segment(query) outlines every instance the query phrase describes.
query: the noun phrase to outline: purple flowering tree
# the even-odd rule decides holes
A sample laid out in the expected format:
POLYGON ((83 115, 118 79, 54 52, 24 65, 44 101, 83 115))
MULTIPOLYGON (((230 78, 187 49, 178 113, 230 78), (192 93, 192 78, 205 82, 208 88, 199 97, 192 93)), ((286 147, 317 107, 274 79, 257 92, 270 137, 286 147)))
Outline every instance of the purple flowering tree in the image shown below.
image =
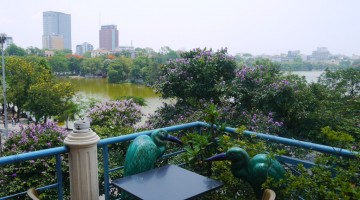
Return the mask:
POLYGON ((90 110, 87 115, 90 119, 92 125, 117 127, 118 126, 132 126, 136 123, 140 121, 142 116, 141 110, 139 105, 135 103, 132 99, 127 100, 115 101, 107 101, 98 103, 93 106, 90 110))
POLYGON ((221 82, 230 82, 235 76, 234 71, 236 67, 236 64, 233 58, 227 54, 227 50, 223 49, 216 52, 209 50, 195 49, 181 54, 181 58, 171 60, 161 68, 159 80, 156 82, 154 86, 157 92, 161 93, 163 98, 177 98, 186 101, 205 99, 207 100, 212 99, 217 102, 223 92, 217 88, 216 85, 221 82))
MULTIPOLYGON (((56 182, 56 164, 55 157, 48 157, 50 158, 45 158, 27 161, 25 162, 8 165, 2 169, 2 173, 0 173, 0 196, 6 196, 11 194, 25 191, 31 187, 39 187, 56 182)), ((14 155, 27 152, 51 148, 53 147, 64 146, 63 141, 68 133, 64 129, 59 127, 54 122, 46 122, 48 123, 36 125, 32 124, 26 127, 20 126, 21 130, 9 133, 9 137, 5 142, 3 152, 3 156, 14 155)), ((69 195, 68 191, 69 183, 68 167, 63 167, 63 181, 65 193, 65 196, 69 195)), ((41 194, 42 197, 48 199, 56 199, 57 195, 50 191, 41 194)), ((67 165, 68 157, 62 157, 63 166, 67 165)))
POLYGON ((313 93, 304 78, 299 77, 295 75, 283 75, 277 66, 259 66, 249 67, 245 66, 236 72, 236 77, 231 84, 226 85, 226 92, 227 96, 232 97, 234 104, 237 108, 238 111, 252 113, 260 111, 264 114, 271 112, 273 114, 273 118, 283 122, 286 127, 295 131, 299 130, 307 126, 311 114, 316 108, 317 102, 313 93))

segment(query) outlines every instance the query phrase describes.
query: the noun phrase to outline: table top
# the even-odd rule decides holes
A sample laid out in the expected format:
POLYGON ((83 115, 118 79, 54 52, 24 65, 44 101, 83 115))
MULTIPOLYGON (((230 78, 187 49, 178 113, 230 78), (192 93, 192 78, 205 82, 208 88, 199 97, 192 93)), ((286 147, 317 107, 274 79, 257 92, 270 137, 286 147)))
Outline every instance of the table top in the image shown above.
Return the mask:
POLYGON ((127 192, 128 192, 141 199, 150 200, 167 200, 190 199, 222 187, 223 183, 195 173, 177 166, 175 165, 167 165, 162 167, 153 169, 145 172, 122 178, 112 181, 113 185, 127 192))

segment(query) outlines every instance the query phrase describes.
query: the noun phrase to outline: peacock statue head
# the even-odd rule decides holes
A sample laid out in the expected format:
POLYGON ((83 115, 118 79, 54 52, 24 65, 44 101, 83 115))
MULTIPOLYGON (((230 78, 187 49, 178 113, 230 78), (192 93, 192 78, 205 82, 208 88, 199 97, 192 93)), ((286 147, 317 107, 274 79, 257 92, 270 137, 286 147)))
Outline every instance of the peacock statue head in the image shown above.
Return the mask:
POLYGON ((231 172, 235 177, 246 181, 252 186, 257 197, 261 197, 263 190, 261 186, 267 179, 269 176, 275 180, 281 179, 285 177, 285 170, 281 164, 277 160, 272 158, 267 154, 258 154, 251 158, 245 150, 239 147, 231 147, 226 153, 222 153, 218 154, 206 159, 206 161, 216 161, 227 160, 231 161, 231 172))
POLYGON ((167 131, 163 129, 160 129, 153 132, 152 131, 151 137, 154 143, 159 147, 165 146, 167 141, 169 141, 174 142, 179 144, 183 144, 179 139, 171 135, 169 135, 167 131))
POLYGON ((240 167, 245 165, 249 162, 250 158, 247 152, 243 149, 239 147, 232 147, 226 152, 215 155, 205 160, 208 161, 217 161, 228 160, 232 162, 233 164, 235 163, 240 167))

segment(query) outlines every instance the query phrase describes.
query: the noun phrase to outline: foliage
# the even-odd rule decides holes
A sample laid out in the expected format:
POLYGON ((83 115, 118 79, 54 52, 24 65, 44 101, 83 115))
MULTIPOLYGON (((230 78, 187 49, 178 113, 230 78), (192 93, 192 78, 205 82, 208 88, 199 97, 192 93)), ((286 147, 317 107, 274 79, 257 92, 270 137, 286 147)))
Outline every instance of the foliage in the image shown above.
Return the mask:
POLYGON ((349 148, 352 141, 353 143, 354 141, 354 139, 350 134, 343 132, 331 130, 332 129, 328 126, 323 128, 322 127, 321 131, 324 135, 327 140, 329 140, 332 146, 336 146, 339 144, 343 144, 347 146, 341 148, 349 148))
POLYGON ((48 59, 49 65, 50 65, 53 72, 68 72, 69 70, 69 68, 68 63, 66 58, 61 56, 51 56, 53 57, 48 57, 48 59))
POLYGON ((34 75, 37 69, 31 62, 26 62, 25 60, 18 57, 7 57, 6 61, 7 65, 6 70, 7 79, 6 77, 8 87, 7 91, 7 95, 8 101, 13 103, 17 106, 19 111, 18 116, 19 116, 21 111, 23 110, 25 105, 28 100, 27 97, 29 96, 28 92, 30 87, 34 82, 34 75))
POLYGON ((14 44, 10 44, 5 50, 5 54, 9 55, 10 56, 25 56, 27 54, 25 50, 25 49, 22 48, 14 44))
MULTIPOLYGON (((150 129, 163 127, 170 126, 178 124, 190 122, 197 121, 204 118, 204 113, 202 108, 198 108, 188 104, 189 103, 187 103, 180 100, 175 103, 176 104, 168 103, 163 103, 163 105, 154 112, 156 113, 148 115, 148 119, 146 122, 146 127, 150 129)), ((203 103, 204 107, 207 105, 204 101, 200 101, 203 103)))
MULTIPOLYGON (((360 164, 359 153, 356 157, 350 158, 344 158, 339 156, 327 155, 322 155, 316 159, 316 165, 310 169, 306 169, 301 164, 297 168, 299 174, 294 174, 288 173, 286 179, 277 183, 267 182, 280 186, 281 190, 276 193, 278 197, 284 199, 296 198, 301 197, 307 199, 360 199, 360 178, 359 174, 360 168, 360 164)), ((349 146, 348 142, 352 142, 354 139, 349 135, 345 133, 333 131, 328 127, 324 127, 322 130, 322 134, 336 146, 345 147, 349 146)), ((355 150, 360 144, 360 143, 357 143, 357 147, 353 146, 355 150)))
POLYGON ((355 68, 356 69, 360 69, 360 59, 356 59, 356 61, 355 59, 351 66, 355 68))
POLYGON ((120 100, 118 101, 124 100, 128 100, 132 99, 135 103, 141 106, 147 106, 146 101, 143 97, 131 96, 122 96, 118 97, 114 100, 120 100))
POLYGON ((36 119, 36 123, 38 123, 41 117, 44 117, 44 121, 46 122, 48 116, 55 116, 60 114, 67 105, 71 99, 74 94, 74 89, 72 85, 68 82, 55 82, 54 79, 48 78, 46 74, 44 73, 37 78, 39 78, 36 84, 32 85, 29 89, 29 94, 27 103, 25 104, 25 108, 29 111, 34 115, 36 119))
POLYGON ((28 55, 43 56, 44 56, 44 50, 40 49, 36 47, 28 47, 26 50, 26 51, 28 54, 28 55))
POLYGON ((38 123, 41 117, 45 117, 45 121, 48 116, 54 116, 61 113, 65 103, 68 103, 74 93, 74 88, 68 83, 55 81, 54 77, 51 73, 47 64, 46 60, 32 57, 25 59, 21 57, 7 57, 7 71, 8 95, 9 101, 16 105, 18 109, 18 117, 20 116, 21 112, 25 110, 30 112, 35 115, 36 123, 38 123))
POLYGON ((281 70, 286 71, 305 71, 320 70, 324 70, 328 68, 330 68, 333 70, 337 70, 349 67, 349 66, 348 62, 341 62, 340 65, 325 63, 316 63, 298 60, 293 60, 295 61, 282 62, 278 64, 281 64, 281 70))
POLYGON ((140 121, 142 114, 138 105, 131 99, 130 100, 114 101, 107 101, 100 103, 95 104, 95 106, 91 108, 88 114, 89 119, 91 120, 91 124, 94 125, 113 127, 130 127, 136 123, 140 121))
POLYGON ((132 64, 132 60, 128 58, 124 57, 121 57, 117 59, 110 62, 108 69, 108 82, 111 83, 122 83, 128 80, 129 77, 130 67, 132 64))
MULTIPOLYGON (((56 182, 56 162, 55 157, 48 157, 9 165, 1 170, 0 179, 0 196, 4 196, 11 194, 25 191, 31 187, 35 188, 54 183, 56 182)), ((36 125, 32 124, 27 127, 20 126, 21 130, 10 133, 9 138, 5 141, 3 152, 4 156, 11 155, 55 147, 63 146, 63 141, 68 133, 65 130, 59 127, 54 123, 49 122, 41 125, 36 125)), ((66 157, 62 157, 63 170, 63 187, 65 191, 65 197, 69 196, 69 181, 68 168, 66 165, 68 158, 66 157)), ((57 198, 57 193, 52 190, 49 190, 40 194, 40 198, 53 199, 57 198)), ((22 197, 18 199, 24 199, 22 197)))
POLYGON ((84 58, 80 56, 73 54, 71 54, 67 56, 68 67, 69 71, 76 74, 80 74, 81 69, 83 60, 84 60, 84 58))
POLYGON ((331 71, 327 69, 326 70, 324 74, 320 77, 319 82, 323 85, 324 85, 328 88, 333 92, 339 93, 344 97, 350 97, 359 96, 360 94, 360 70, 358 69, 350 68, 345 70, 331 71))
MULTIPOLYGON (((327 70, 318 83, 307 84, 306 80, 295 75, 283 75, 279 70, 279 66, 267 60, 254 62, 258 65, 252 67, 244 66, 236 72, 236 77, 230 82, 221 81, 216 83, 215 88, 219 93, 213 92, 208 99, 194 98, 193 93, 189 93, 190 89, 204 86, 200 80, 193 81, 194 87, 188 87, 189 81, 180 75, 184 72, 179 71, 177 67, 188 63, 178 64, 167 64, 166 68, 162 69, 162 76, 157 83, 157 90, 165 93, 164 97, 177 97, 178 99, 175 104, 165 104, 152 115, 147 123, 149 127, 155 128, 193 121, 206 120, 211 124, 217 124, 223 127, 225 123, 234 126, 241 124, 245 126, 242 130, 250 130, 315 141, 344 148, 359 148, 359 100, 357 71, 352 68, 334 72, 327 70), (168 86, 169 94, 164 90, 168 86), (173 88, 169 86, 178 86, 173 88)), ((358 199, 359 167, 359 159, 332 158, 328 156, 314 168, 300 176, 290 175, 286 182, 294 181, 294 184, 270 183, 282 188, 285 192, 280 194, 286 199, 293 198, 302 193, 306 197, 318 199, 336 199, 341 198, 358 199), (334 175, 334 170, 338 174, 333 180, 329 181, 334 175), (288 187, 284 190, 284 184, 288 187)), ((219 151, 223 151, 232 146, 240 146, 248 151, 252 155, 259 153, 269 152, 272 157, 275 153, 285 153, 289 156, 306 157, 307 151, 301 151, 288 148, 281 145, 267 145, 253 137, 241 138, 241 135, 222 133, 221 129, 210 129, 206 131, 202 130, 201 134, 193 133, 187 134, 182 138, 186 145, 184 157, 191 169, 206 175, 212 174, 215 178, 219 177, 224 182, 235 183, 229 174, 222 176, 226 171, 226 167, 222 165, 214 165, 210 174, 208 164, 202 162, 204 158, 219 151)), ((234 189, 232 184, 213 194, 211 199, 220 194, 219 199, 232 199, 240 193, 246 196, 249 192, 239 192, 239 188, 244 188, 243 184, 234 189)), ((188 60, 180 60, 184 62, 188 60)))
MULTIPOLYGON (((312 119, 312 115, 318 107, 320 102, 305 80, 295 75, 283 75, 279 70, 278 66, 269 64, 269 66, 242 67, 241 69, 236 72, 236 77, 231 84, 225 85, 222 86, 226 92, 227 96, 231 97, 232 104, 236 107, 235 111, 239 111, 233 116, 239 116, 241 112, 256 113, 263 115, 267 115, 267 113, 271 113, 274 120, 283 122, 285 128, 292 134, 304 136, 301 132, 314 128, 315 124, 308 126, 312 119)), ((231 120, 237 120, 235 118, 231 120)))
MULTIPOLYGON (((287 174, 287 179, 286 183, 283 181, 277 184, 286 185, 286 189, 283 189, 277 192, 277 196, 281 199, 285 198, 289 199, 301 197, 305 199, 360 199, 359 178, 357 174, 356 174, 359 170, 359 162, 352 160, 347 161, 341 161, 346 162, 349 166, 348 170, 341 167, 330 168, 319 165, 311 168, 311 173, 306 169, 300 165, 298 169, 301 174, 300 176, 296 176, 291 174, 287 174), (334 173, 336 174, 334 177, 334 173)), ((327 158, 331 160, 336 158, 327 158)))
POLYGON ((144 71, 148 66, 153 65, 152 60, 148 57, 143 56, 139 56, 133 60, 133 64, 131 67, 129 77, 130 75, 131 82, 141 82, 141 80, 144 80, 145 76, 145 71, 144 71))
POLYGON ((65 121, 66 125, 66 129, 69 130, 69 125, 68 127, 69 120, 73 121, 76 119, 76 115, 78 115, 80 114, 82 110, 82 106, 78 104, 73 101, 68 101, 64 103, 63 112, 57 115, 57 119, 60 121, 65 121))
POLYGON ((161 93, 163 98, 173 98, 175 97, 184 101, 206 99, 206 100, 213 99, 217 101, 221 93, 215 86, 221 82, 229 82, 235 77, 234 70, 236 66, 234 59, 227 55, 227 50, 223 49, 214 53, 212 50, 208 50, 194 49, 194 50, 181 54, 181 59, 171 60, 161 68, 161 74, 159 80, 155 83, 155 88, 157 92, 161 93))
MULTIPOLYGON (((358 126, 360 123, 360 106, 359 79, 360 71, 352 68, 341 70, 334 72, 327 70, 320 78, 318 84, 311 85, 311 89, 316 96, 318 102, 316 111, 312 114, 313 121, 316 122, 318 131, 323 127, 329 126, 333 130, 347 133, 351 135, 356 141, 360 141, 360 127, 358 126)), ((328 140, 320 138, 320 141, 327 144, 328 140)))
MULTIPOLYGON (((210 176, 217 180, 221 180, 225 186, 209 195, 200 199, 254 199, 254 192, 250 185, 245 181, 237 179, 231 174, 230 163, 226 161, 210 163, 204 161, 205 159, 218 153, 219 152, 226 152, 230 147, 238 146, 245 149, 251 157, 257 154, 268 152, 270 149, 275 151, 276 148, 269 147, 262 141, 256 138, 246 136, 242 134, 244 130, 246 130, 245 126, 241 126, 236 133, 232 134, 224 132, 222 126, 215 128, 211 125, 209 128, 201 130, 201 132, 189 133, 182 137, 182 139, 185 145, 183 157, 187 164, 186 166, 191 170, 206 176, 210 176)), ((205 118, 210 120, 208 123, 218 122, 219 113, 213 104, 205 111, 206 115, 205 118)))
POLYGON ((83 63, 81 67, 81 71, 80 75, 96 75, 100 73, 103 67, 102 59, 100 58, 88 58, 83 61, 83 63))

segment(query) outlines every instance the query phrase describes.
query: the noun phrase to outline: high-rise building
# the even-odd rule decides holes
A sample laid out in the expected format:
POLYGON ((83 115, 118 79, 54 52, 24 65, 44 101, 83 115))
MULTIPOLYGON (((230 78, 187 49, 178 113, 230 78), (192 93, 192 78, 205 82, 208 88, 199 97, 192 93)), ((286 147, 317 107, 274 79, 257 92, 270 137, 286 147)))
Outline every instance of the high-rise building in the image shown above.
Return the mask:
POLYGON ((103 25, 105 26, 101 26, 101 30, 99 32, 99 45, 100 49, 104 49, 112 51, 116 49, 118 46, 118 33, 117 26, 115 25, 103 25))
POLYGON ((325 61, 329 59, 331 54, 330 53, 326 47, 318 47, 316 51, 313 51, 311 56, 311 60, 316 61, 325 61))
POLYGON ((63 37, 63 48, 71 50, 71 16, 72 15, 59 12, 50 11, 44 12, 43 13, 43 48, 52 50, 53 48, 48 41, 54 36, 57 43, 59 37, 63 37))
POLYGON ((93 49, 93 45, 90 44, 86 42, 82 43, 84 44, 76 45, 76 54, 78 55, 82 55, 87 52, 90 51, 94 50, 93 49))
POLYGON ((44 35, 42 39, 43 39, 43 45, 44 49, 55 50, 63 50, 64 48, 64 39, 62 35, 44 35))

